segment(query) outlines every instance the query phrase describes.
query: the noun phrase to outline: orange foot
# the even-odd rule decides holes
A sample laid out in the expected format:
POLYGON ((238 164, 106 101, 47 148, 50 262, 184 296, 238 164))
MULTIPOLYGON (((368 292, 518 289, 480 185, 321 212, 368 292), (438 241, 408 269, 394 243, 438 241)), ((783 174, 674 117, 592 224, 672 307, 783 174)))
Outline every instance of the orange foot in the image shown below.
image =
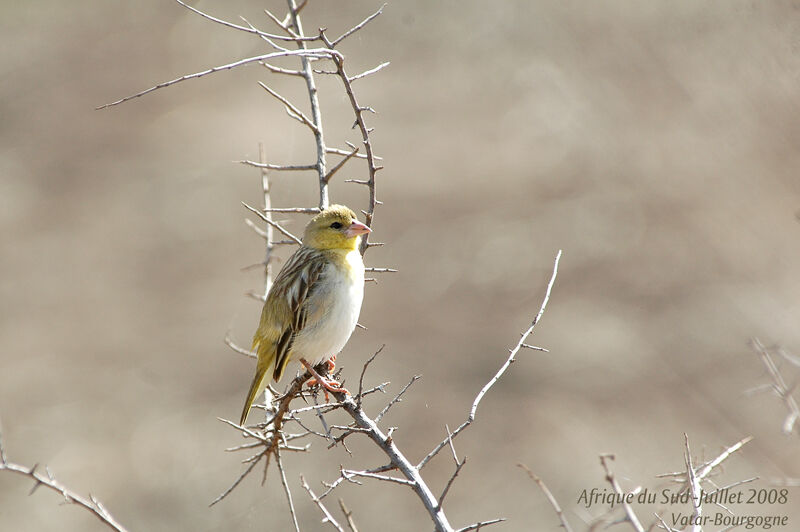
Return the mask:
MULTIPOLYGON (((352 395, 347 389, 343 388, 339 382, 335 380, 322 377, 305 359, 301 358, 300 361, 303 366, 312 374, 312 378, 307 381, 306 383, 309 387, 319 385, 322 387, 325 395, 326 402, 329 402, 329 397, 328 392, 335 393, 344 393, 348 395, 352 395)), ((328 360, 329 370, 332 369, 333 361, 328 360)))

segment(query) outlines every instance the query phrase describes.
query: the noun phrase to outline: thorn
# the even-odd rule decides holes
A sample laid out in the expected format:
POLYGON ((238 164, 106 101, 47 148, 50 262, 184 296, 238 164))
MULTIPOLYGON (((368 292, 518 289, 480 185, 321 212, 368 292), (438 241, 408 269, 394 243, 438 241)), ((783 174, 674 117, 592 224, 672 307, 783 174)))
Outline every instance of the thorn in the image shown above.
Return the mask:
POLYGON ((34 493, 43 483, 37 479, 35 479, 35 483, 33 487, 31 489, 28 494, 29 496, 34 494, 34 493))

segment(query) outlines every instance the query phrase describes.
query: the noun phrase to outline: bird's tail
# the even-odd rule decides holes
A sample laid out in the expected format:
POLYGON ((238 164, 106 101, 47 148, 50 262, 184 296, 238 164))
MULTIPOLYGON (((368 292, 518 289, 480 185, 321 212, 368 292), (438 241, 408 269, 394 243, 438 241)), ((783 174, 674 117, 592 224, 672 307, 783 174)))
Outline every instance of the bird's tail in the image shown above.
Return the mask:
POLYGON ((245 424, 249 411, 255 399, 262 387, 268 366, 262 365, 259 360, 254 378, 251 384, 243 410, 241 416, 240 423, 241 427, 245 424))

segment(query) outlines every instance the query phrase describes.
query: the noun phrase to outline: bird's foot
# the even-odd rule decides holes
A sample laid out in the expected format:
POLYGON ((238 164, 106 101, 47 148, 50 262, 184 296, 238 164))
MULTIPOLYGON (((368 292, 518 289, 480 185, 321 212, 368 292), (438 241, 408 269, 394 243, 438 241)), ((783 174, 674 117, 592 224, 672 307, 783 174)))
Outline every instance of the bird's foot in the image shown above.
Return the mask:
MULTIPOLYGON (((329 396, 328 392, 335 393, 344 393, 348 395, 352 395, 346 388, 342 387, 340 382, 321 376, 305 359, 301 358, 300 361, 303 366, 311 373, 312 377, 305 383, 310 387, 318 385, 322 387, 325 395, 326 402, 329 402, 329 396)), ((329 367, 332 365, 330 360, 328 361, 329 367)))

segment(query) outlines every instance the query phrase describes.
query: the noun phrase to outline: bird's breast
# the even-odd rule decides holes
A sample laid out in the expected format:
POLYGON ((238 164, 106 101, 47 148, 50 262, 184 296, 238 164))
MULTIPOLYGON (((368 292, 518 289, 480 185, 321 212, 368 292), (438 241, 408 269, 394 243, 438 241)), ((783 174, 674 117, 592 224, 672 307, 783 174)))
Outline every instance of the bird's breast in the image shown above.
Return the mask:
POLYGON ((313 364, 317 364, 340 352, 348 340, 357 323, 362 303, 364 286, 364 267, 359 251, 352 251, 343 257, 337 257, 327 265, 317 286, 310 302, 309 315, 319 319, 307 321, 305 329, 296 337, 293 350, 313 364))

